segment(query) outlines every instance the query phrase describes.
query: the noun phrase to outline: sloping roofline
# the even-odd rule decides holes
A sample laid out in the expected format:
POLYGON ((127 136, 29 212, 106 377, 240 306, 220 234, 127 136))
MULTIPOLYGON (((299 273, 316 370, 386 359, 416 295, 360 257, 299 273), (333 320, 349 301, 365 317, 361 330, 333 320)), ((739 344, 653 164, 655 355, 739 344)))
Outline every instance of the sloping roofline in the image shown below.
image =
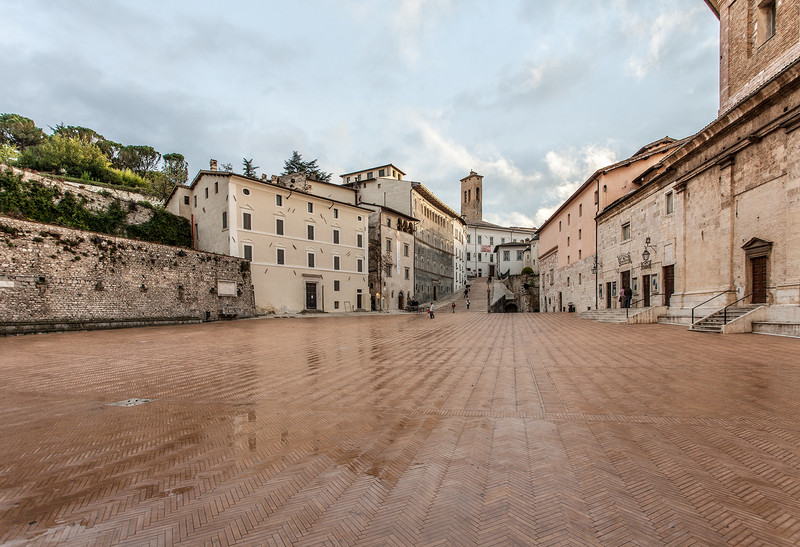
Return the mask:
POLYGON ((591 184, 599 177, 619 168, 627 166, 656 154, 677 146, 688 139, 678 140, 667 136, 643 147, 632 156, 626 159, 611 165, 600 168, 594 173, 572 194, 557 209, 538 229, 540 231, 549 224, 591 184))
POLYGON ((382 168, 389 167, 393 167, 396 171, 405 176, 406 174, 395 166, 395 165, 390 163, 390 164, 381 165, 376 167, 358 170, 340 175, 339 176, 343 178, 344 177, 358 173, 363 173, 361 172, 375 170, 382 168))

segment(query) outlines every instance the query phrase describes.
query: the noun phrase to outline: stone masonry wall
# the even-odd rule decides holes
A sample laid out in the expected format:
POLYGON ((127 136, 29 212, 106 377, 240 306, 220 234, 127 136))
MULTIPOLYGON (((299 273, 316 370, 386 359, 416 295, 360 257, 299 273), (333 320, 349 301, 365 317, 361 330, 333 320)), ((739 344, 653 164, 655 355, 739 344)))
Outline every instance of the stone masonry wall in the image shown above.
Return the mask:
POLYGON ((228 317, 250 317, 254 315, 254 301, 249 262, 242 259, 30 222, 0 216, 0 328, 0 332, 15 332, 14 325, 20 326, 18 332, 53 329, 21 328, 26 324, 44 324, 56 322, 71 324, 133 321, 137 324, 145 324, 149 321, 212 320, 228 317))

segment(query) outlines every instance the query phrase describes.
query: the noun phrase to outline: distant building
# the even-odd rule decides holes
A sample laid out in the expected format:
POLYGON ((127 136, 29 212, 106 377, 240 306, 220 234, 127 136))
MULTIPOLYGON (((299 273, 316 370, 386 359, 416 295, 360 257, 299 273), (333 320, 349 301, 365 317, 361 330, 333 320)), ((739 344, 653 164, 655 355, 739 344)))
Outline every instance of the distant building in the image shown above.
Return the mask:
POLYGON ((636 178, 649 168, 656 164, 680 143, 674 139, 667 137, 644 146, 629 158, 598 170, 581 185, 539 228, 540 311, 568 311, 570 303, 578 312, 601 307, 615 307, 616 299, 622 283, 631 281, 630 276, 607 282, 607 286, 599 286, 598 275, 604 268, 613 266, 607 262, 596 262, 597 244, 595 216, 600 211, 637 187, 636 178))
POLYGON ((218 170, 213 159, 209 170, 200 171, 188 186, 177 186, 165 203, 168 210, 189 219, 192 223, 194 248, 201 250, 247 258, 251 262, 256 308, 262 313, 309 311, 341 312, 366 309, 368 305, 367 236, 369 210, 356 205, 355 190, 337 185, 309 179, 302 174, 256 179, 218 170))
POLYGON ((498 269, 501 275, 519 275, 526 266, 526 253, 530 258, 530 253, 532 242, 522 242, 502 243, 495 246, 493 251, 497 258, 498 269))
POLYGON ((461 215, 466 223, 466 253, 465 260, 466 276, 471 277, 491 277, 504 273, 494 249, 496 245, 516 242, 529 241, 533 239, 536 233, 536 228, 510 227, 504 227, 484 221, 482 217, 483 189, 482 185, 483 177, 472 170, 467 177, 461 179, 461 215))
POLYGON ((369 215, 369 286, 371 309, 376 311, 405 309, 414 295, 414 252, 415 248, 414 225, 418 220, 388 207, 361 202, 360 206, 372 211, 369 215))
POLYGON ((455 262, 456 250, 454 235, 457 231, 452 224, 463 221, 458 214, 443 202, 422 183, 404 180, 404 173, 390 163, 382 167, 358 171, 342 175, 343 187, 357 190, 359 202, 373 203, 391 208, 404 215, 418 219, 415 227, 414 296, 421 302, 437 300, 453 292, 455 286, 456 272, 455 262))

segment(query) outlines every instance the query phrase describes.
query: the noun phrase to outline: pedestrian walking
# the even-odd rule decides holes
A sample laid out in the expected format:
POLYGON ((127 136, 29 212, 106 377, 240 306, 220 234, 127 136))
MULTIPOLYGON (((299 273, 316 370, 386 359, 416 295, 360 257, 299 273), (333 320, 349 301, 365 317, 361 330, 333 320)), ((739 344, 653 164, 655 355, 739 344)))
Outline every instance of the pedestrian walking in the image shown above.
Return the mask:
POLYGON ((633 291, 629 285, 626 285, 623 290, 624 302, 624 308, 630 308, 633 295, 633 291))
POLYGON ((468 298, 466 301, 466 309, 469 310, 470 305, 470 301, 468 298))
POLYGON ((454 302, 453 301, 451 305, 452 309, 452 313, 455 313, 456 303, 454 302))
POLYGON ((429 315, 432 320, 434 317, 434 303, 432 302, 429 308, 429 315))

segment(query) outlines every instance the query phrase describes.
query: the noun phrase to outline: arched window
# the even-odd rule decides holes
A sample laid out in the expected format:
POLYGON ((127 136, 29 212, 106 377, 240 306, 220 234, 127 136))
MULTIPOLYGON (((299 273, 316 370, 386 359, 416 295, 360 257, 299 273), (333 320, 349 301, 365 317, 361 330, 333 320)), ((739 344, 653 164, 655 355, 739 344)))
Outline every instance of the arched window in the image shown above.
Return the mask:
POLYGON ((476 201, 480 201, 480 188, 476 188, 476 201))

